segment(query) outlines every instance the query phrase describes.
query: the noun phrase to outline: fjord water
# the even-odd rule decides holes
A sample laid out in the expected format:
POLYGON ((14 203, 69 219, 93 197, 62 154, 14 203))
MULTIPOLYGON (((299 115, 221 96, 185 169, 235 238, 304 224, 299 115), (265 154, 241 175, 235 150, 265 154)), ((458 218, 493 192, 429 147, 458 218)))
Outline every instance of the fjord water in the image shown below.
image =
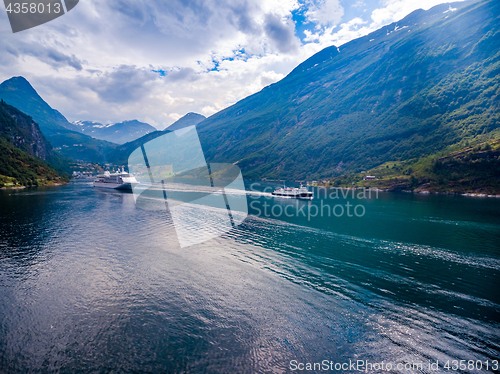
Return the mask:
POLYGON ((448 360, 494 360, 500 357, 500 199, 380 193, 370 199, 321 197, 311 201, 285 200, 256 192, 249 196, 250 214, 243 224, 221 237, 181 250, 173 227, 165 213, 136 208, 132 194, 94 189, 89 182, 77 181, 66 186, 0 191, 0 372, 123 373, 268 373, 291 372, 290 361, 305 362, 364 360, 389 363, 426 363, 439 361, 439 371, 402 369, 391 372, 451 372, 441 367, 448 360), (328 214, 306 217, 312 206, 343 204, 348 202, 365 208, 363 217, 328 214))

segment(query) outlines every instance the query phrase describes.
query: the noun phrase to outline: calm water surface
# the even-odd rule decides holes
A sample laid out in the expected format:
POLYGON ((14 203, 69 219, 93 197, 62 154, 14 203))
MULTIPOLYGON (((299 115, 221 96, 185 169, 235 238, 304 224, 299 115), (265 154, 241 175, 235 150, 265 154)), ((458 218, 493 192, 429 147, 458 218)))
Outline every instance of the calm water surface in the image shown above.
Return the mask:
POLYGON ((439 371, 400 369, 391 372, 469 372, 445 370, 442 366, 447 360, 499 360, 500 342, 500 199, 380 193, 377 199, 316 199, 311 202, 280 199, 257 194, 249 197, 251 215, 239 226, 222 237, 181 250, 166 213, 137 209, 132 194, 94 189, 88 181, 79 181, 60 187, 0 191, 0 373, 291 373, 290 361, 305 362, 364 360, 389 363, 439 362, 439 371), (290 205, 289 213, 316 205, 362 204, 367 214, 361 217, 312 217, 278 214, 290 205), (264 204, 269 204, 267 216, 263 211, 264 204))

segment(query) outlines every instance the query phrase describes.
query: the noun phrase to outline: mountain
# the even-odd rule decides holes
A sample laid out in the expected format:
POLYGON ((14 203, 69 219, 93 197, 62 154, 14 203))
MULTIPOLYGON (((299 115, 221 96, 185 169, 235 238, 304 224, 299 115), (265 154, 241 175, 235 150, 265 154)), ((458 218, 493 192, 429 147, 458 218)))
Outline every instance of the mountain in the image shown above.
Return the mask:
POLYGON ((51 108, 38 94, 28 81, 23 77, 14 77, 3 82, 0 86, 0 98, 18 109, 34 118, 43 130, 48 135, 51 131, 56 132, 62 127, 71 130, 77 130, 60 112, 51 108))
POLYGON ((321 183, 328 186, 341 187, 372 187, 389 191, 437 192, 459 194, 468 193, 494 195, 500 195, 500 139, 494 139, 472 146, 455 146, 451 149, 424 157, 417 160, 393 161, 382 164, 375 168, 359 173, 353 173, 336 177, 321 183), (371 175, 374 179, 365 179, 367 175, 371 175))
POLYGON ((65 183, 69 181, 68 177, 62 174, 38 158, 31 156, 27 153, 9 143, 5 138, 0 137, 0 188, 7 187, 32 186, 40 185, 57 184, 65 183))
POLYGON ((6 140, 15 147, 20 149, 31 155, 39 158, 45 161, 53 157, 53 153, 51 145, 46 139, 40 130, 38 125, 31 118, 20 111, 0 100, 0 136, 6 140))
POLYGON ((89 121, 79 121, 73 122, 73 124, 77 130, 94 138, 104 140, 118 144, 123 144, 132 141, 156 130, 154 127, 146 123, 140 122, 136 120, 132 120, 119 123, 103 125, 101 123, 89 121))
POLYGON ((194 126, 192 125, 197 125, 201 122, 206 119, 206 117, 202 115, 196 113, 190 112, 166 128, 166 130, 173 131, 181 129, 185 127, 194 126))
POLYGON ((427 11, 417 10, 401 20, 341 46, 324 49, 301 64, 282 80, 206 119, 196 126, 208 161, 238 163, 247 178, 304 179, 334 176, 369 169, 388 162, 416 159, 456 146, 471 145, 500 137, 500 21, 500 2, 493 0, 460 2, 435 6, 427 11))
POLYGON ((69 123, 65 117, 59 112, 48 105, 38 94, 26 79, 22 77, 14 77, 0 84, 0 97, 8 104, 12 105, 33 118, 34 121, 39 125, 42 132, 50 142, 55 149, 63 155, 71 159, 95 162, 101 162, 106 161, 104 154, 115 148, 116 145, 102 140, 98 140, 73 130, 77 129, 73 124, 69 123))
POLYGON ((190 112, 175 122, 163 131, 154 131, 132 141, 119 146, 115 149, 107 154, 107 159, 111 162, 117 165, 127 165, 129 156, 132 152, 143 144, 153 139, 166 133, 194 125, 196 125, 206 118, 199 114, 190 112))
POLYGON ((0 188, 7 184, 16 185, 35 185, 66 181, 67 177, 63 175, 64 173, 59 172, 54 168, 64 169, 68 167, 66 160, 54 152, 50 144, 45 138, 38 126, 31 118, 20 111, 1 100, 0 103, 0 188))
POLYGON ((133 151, 138 148, 145 143, 157 137, 165 134, 165 132, 170 132, 167 130, 162 131, 157 131, 147 134, 140 138, 130 142, 120 145, 115 149, 106 155, 108 160, 113 164, 117 165, 128 166, 128 158, 133 151))

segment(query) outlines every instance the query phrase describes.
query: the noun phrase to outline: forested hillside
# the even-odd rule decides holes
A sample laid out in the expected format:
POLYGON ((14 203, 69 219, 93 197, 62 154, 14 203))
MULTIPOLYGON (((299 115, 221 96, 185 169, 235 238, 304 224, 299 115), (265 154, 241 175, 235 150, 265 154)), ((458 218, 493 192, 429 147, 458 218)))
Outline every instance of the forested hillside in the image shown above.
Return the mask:
POLYGON ((500 32, 499 28, 500 2, 488 0, 477 2, 463 2, 439 5, 427 11, 417 10, 400 21, 339 47, 332 46, 311 57, 282 80, 208 118, 197 126, 208 161, 237 163, 249 178, 304 179, 334 176, 369 169, 390 161, 403 161, 427 156, 454 146, 463 146, 467 143, 476 144, 500 137, 500 32))
POLYGON ((37 124, 31 118, 15 108, 7 104, 2 100, 0 104, 0 187, 9 186, 29 186, 43 184, 61 183, 69 180, 64 170, 68 170, 67 160, 54 152, 50 144, 41 132, 37 124))

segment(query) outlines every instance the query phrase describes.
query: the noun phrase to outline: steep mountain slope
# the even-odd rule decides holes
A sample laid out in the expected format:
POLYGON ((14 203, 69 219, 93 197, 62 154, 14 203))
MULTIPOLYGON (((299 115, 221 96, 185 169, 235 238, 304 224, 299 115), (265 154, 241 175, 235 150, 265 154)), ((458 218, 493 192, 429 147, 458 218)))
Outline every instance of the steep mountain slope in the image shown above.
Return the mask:
POLYGON ((5 139, 14 146, 26 152, 30 155, 45 160, 50 159, 53 155, 52 147, 42 134, 37 124, 31 118, 20 111, 0 100, 0 137, 5 139))
POLYGON ((75 126, 68 122, 64 116, 56 110, 52 109, 38 94, 25 78, 21 77, 15 77, 0 83, 0 98, 6 102, 32 117, 35 122, 39 125, 42 132, 50 142, 60 153, 69 158, 80 160, 96 162, 101 162, 106 161, 103 155, 116 147, 116 145, 105 141, 94 139, 88 136, 72 130, 75 126))
POLYGON ((206 119, 206 117, 202 115, 196 113, 190 112, 169 126, 166 130, 173 131, 181 129, 182 128, 197 125, 205 119, 206 119))
POLYGON ((118 144, 123 144, 134 140, 152 132, 157 131, 154 127, 146 123, 140 122, 136 120, 132 120, 119 123, 103 125, 101 123, 89 121, 79 121, 73 122, 73 124, 77 130, 85 134, 94 138, 104 140, 118 144))
POLYGON ((110 162, 116 165, 128 166, 128 157, 132 152, 143 144, 151 140, 168 132, 168 130, 163 131, 157 131, 147 134, 140 138, 130 142, 120 145, 114 150, 109 152, 106 156, 109 161, 110 162))
POLYGON ((51 131, 58 131, 62 127, 71 130, 76 130, 75 126, 68 122, 66 118, 59 112, 50 107, 38 94, 28 81, 24 77, 18 76, 4 81, 0 86, 0 98, 18 109, 34 118, 46 134, 49 135, 51 131))
POLYGON ((46 163, 39 159, 30 155, 20 149, 15 147, 4 138, 0 137, 0 187, 31 186, 51 184, 58 184, 70 181, 67 176, 61 174, 46 163))
POLYGON ((11 106, 7 104, 2 100, 0 103, 0 187, 10 184, 13 185, 30 185, 46 184, 49 182, 60 182, 68 179, 65 177, 61 177, 59 172, 53 168, 67 169, 68 165, 62 157, 54 153, 50 144, 45 138, 41 132, 37 124, 28 116, 11 106))
POLYGON ((500 195, 500 139, 495 139, 473 146, 460 147, 456 146, 449 150, 415 160, 388 162, 370 170, 339 176, 328 181, 325 185, 345 187, 374 187, 390 191, 417 191, 456 193, 468 193, 500 195), (366 175, 374 176, 374 179, 365 179, 366 175))
POLYGON ((35 123, 31 117, 25 114, 1 100, 0 103, 0 137, 2 137, 15 147, 25 152, 46 162, 59 171, 65 172, 69 172, 69 160, 54 151, 51 145, 42 133, 37 123, 35 123))
POLYGON ((296 178, 301 179, 335 175, 368 169, 392 160, 405 160, 425 156, 462 142, 478 142, 499 136, 500 118, 500 33, 499 28, 500 2, 492 0, 439 5, 427 11, 418 10, 399 21, 339 47, 329 47, 308 59, 282 80, 208 118, 198 125, 200 139, 209 161, 238 163, 247 177, 296 178))

